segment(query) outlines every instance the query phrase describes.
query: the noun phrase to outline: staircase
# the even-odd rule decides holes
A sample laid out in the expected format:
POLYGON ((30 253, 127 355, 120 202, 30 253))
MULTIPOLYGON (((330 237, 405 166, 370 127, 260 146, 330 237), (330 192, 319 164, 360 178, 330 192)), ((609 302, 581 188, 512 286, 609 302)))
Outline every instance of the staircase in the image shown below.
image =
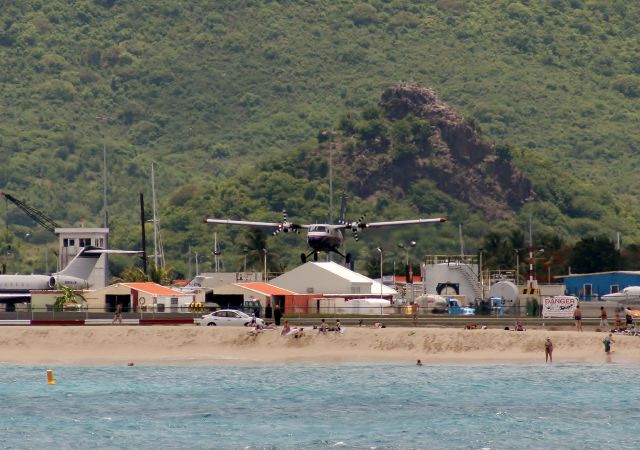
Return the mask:
POLYGON ((480 283, 478 281, 477 275, 469 265, 461 262, 456 262, 458 263, 448 265, 451 269, 459 270, 472 289, 474 293, 475 298, 482 298, 482 295, 480 283))

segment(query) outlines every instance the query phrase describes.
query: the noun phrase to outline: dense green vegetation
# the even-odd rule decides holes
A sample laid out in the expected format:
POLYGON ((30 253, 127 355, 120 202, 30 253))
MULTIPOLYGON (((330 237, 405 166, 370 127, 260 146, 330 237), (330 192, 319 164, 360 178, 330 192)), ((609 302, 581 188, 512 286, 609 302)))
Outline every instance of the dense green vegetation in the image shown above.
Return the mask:
MULTIPOLYGON (((150 205, 150 164, 156 162, 156 181, 164 246, 173 267, 187 273, 187 249, 211 256, 214 229, 201 223, 203 214, 278 220, 282 207, 298 220, 325 220, 328 214, 328 144, 318 137, 323 130, 341 130, 341 119, 350 113, 362 126, 371 125, 368 113, 385 87, 403 80, 434 88, 526 173, 538 196, 507 221, 489 224, 474 208, 442 192, 427 178, 400 192, 392 188, 369 197, 349 200, 354 218, 365 212, 370 219, 446 214, 450 221, 446 226, 419 230, 417 254, 458 252, 458 223, 462 223, 467 249, 478 249, 489 230, 502 237, 526 228, 531 215, 537 240, 555 237, 569 244, 586 235, 612 236, 619 230, 625 243, 638 243, 640 178, 633 176, 638 167, 640 72, 639 26, 640 4, 619 0, 523 0, 519 1, 441 0, 421 3, 408 0, 349 1, 314 1, 262 0, 125 2, 116 0, 25 0, 3 5, 0 16, 0 187, 65 225, 77 225, 83 216, 88 226, 102 224, 102 149, 106 147, 109 161, 109 208, 114 246, 138 246, 138 192, 144 192, 150 205)), ((2 206, 2 256, 13 270, 45 270, 45 255, 41 245, 51 240, 12 205, 2 206)), ((415 228, 372 233, 352 247, 362 260, 378 245, 414 239, 415 228)), ((242 264, 245 231, 216 228, 230 269, 242 264)), ((303 248, 301 237, 279 236, 265 242, 283 257, 280 265, 291 264, 303 248)), ((340 191, 352 186, 351 167, 336 167, 335 204, 340 191)), ((412 149, 396 145, 396 159, 412 149)), ((128 262, 115 259, 117 272, 128 262)), ((403 130, 392 130, 399 140, 403 130)))

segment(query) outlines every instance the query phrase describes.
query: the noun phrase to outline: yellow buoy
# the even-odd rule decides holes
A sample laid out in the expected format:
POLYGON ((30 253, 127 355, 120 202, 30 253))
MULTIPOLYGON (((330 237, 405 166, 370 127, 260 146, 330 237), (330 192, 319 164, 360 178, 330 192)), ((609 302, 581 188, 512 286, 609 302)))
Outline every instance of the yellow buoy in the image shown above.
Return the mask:
POLYGON ((48 371, 47 369, 47 379, 48 385, 54 385, 56 384, 56 380, 55 382, 53 371, 49 369, 48 371))

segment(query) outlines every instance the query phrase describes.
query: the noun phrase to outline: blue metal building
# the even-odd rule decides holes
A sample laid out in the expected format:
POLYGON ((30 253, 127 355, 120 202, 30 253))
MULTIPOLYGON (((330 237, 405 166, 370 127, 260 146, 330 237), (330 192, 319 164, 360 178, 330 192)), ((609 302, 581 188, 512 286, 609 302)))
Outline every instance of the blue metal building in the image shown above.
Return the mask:
POLYGON ((584 274, 574 274, 554 277, 560 279, 564 279, 565 291, 566 295, 574 295, 581 300, 598 300, 603 295, 619 292, 626 287, 631 286, 640 286, 640 271, 612 271, 607 272, 584 274))

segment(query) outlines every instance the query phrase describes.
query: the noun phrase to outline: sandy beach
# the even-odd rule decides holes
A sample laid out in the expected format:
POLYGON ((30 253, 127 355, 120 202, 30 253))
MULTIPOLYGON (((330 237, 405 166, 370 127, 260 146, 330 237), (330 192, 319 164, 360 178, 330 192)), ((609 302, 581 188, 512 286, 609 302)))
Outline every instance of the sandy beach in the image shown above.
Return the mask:
MULTIPOLYGON (((544 362, 544 340, 548 335, 554 343, 554 362, 607 362, 602 342, 604 332, 590 332, 531 330, 520 332, 491 329, 468 330, 449 328, 347 328, 343 334, 330 333, 323 335, 312 329, 301 339, 280 336, 279 331, 268 331, 253 337, 246 328, 220 328, 189 326, 12 326, 0 328, 0 363, 9 364, 115 365, 132 363, 154 365, 224 364, 294 363, 331 363, 372 362, 414 363, 417 358, 426 363, 521 363, 544 362)), ((640 336, 614 336, 613 354, 609 359, 619 363, 640 362, 640 336)))

